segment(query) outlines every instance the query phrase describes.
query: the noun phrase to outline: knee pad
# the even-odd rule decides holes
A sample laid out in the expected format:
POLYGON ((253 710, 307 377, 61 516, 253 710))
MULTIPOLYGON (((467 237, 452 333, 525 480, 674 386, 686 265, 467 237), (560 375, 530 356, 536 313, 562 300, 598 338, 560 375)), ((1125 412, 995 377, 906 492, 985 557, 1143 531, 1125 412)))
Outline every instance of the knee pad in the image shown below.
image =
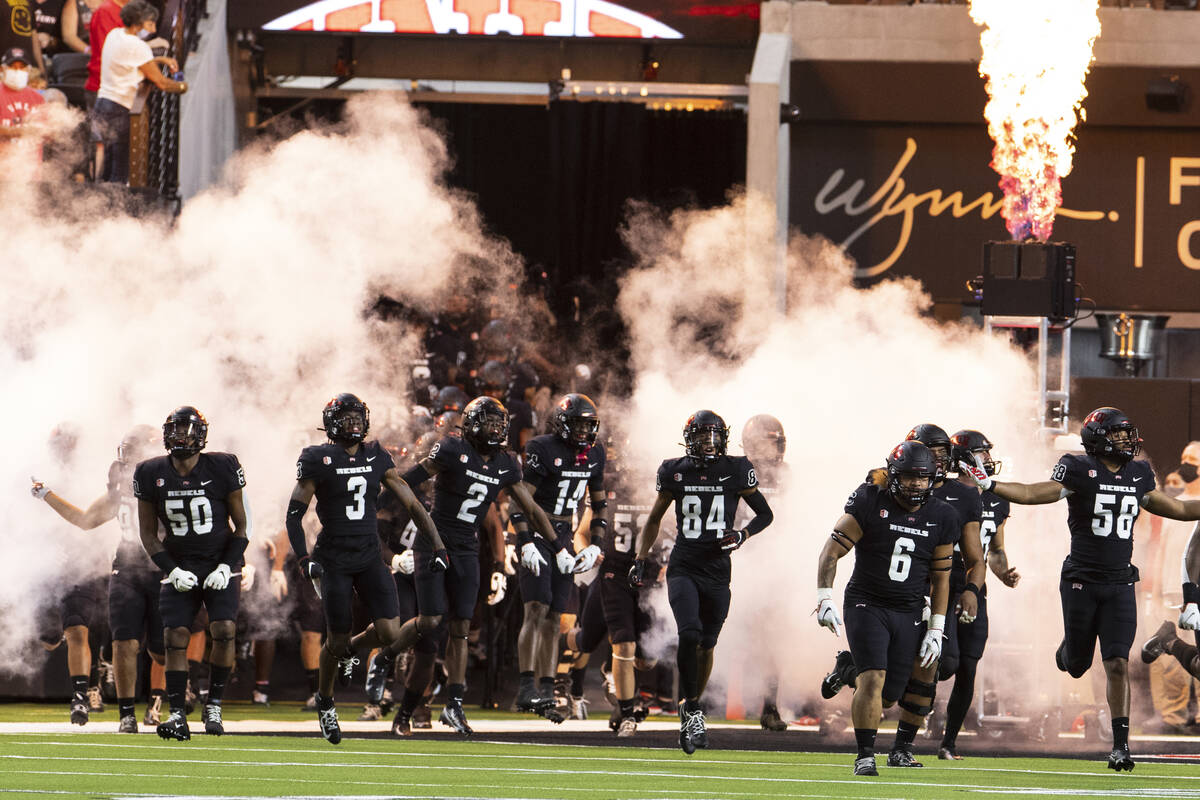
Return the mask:
POLYGON ((681 650, 685 648, 699 648, 701 645, 701 633, 697 630, 679 630, 678 637, 679 647, 681 650))
POLYGON ((936 683, 927 683, 911 677, 905 689, 905 696, 900 700, 899 704, 902 709, 918 716, 926 716, 932 711, 936 692, 936 683), (910 695, 920 697, 920 703, 907 699, 910 695))

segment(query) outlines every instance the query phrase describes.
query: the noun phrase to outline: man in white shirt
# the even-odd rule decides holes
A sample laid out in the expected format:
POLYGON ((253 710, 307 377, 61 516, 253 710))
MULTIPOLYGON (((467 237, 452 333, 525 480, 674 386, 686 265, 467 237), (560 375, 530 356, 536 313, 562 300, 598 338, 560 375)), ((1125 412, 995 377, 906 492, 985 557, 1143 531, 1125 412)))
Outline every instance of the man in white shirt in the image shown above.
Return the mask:
POLYGON ((100 87, 92 114, 93 140, 104 144, 102 164, 97 170, 97 180, 121 183, 127 182, 129 173, 130 111, 143 78, 164 91, 182 94, 187 90, 186 82, 172 80, 163 75, 159 65, 165 65, 174 73, 178 71, 178 63, 170 57, 155 57, 146 41, 155 34, 158 11, 145 0, 132 0, 119 11, 123 28, 112 29, 103 43, 100 87))

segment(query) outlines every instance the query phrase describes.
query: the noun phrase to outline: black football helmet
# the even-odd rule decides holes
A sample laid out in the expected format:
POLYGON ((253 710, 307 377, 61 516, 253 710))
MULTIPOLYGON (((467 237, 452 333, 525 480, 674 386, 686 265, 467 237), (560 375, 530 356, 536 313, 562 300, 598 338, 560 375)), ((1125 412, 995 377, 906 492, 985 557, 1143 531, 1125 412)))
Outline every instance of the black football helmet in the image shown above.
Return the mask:
POLYGON ((755 465, 778 464, 783 462, 786 446, 786 438, 782 424, 777 418, 768 414, 759 414, 749 419, 745 424, 742 431, 742 446, 745 453, 755 465))
POLYGON ((437 395, 433 412, 435 417, 447 411, 462 412, 470 400, 464 391, 456 386, 451 385, 442 388, 437 395))
POLYGON ((1105 457, 1124 462, 1128 462, 1137 456, 1141 449, 1142 440, 1138 434, 1138 430, 1123 412, 1113 407, 1102 407, 1093 411, 1085 418, 1080 435, 1085 452, 1096 457, 1105 457), (1113 440, 1116 434, 1119 440, 1113 440))
POLYGON ((197 454, 205 448, 207 441, 208 424, 204 416, 193 406, 180 406, 170 413, 162 427, 164 447, 176 458, 185 459, 197 454))
POLYGON ((489 360, 479 370, 477 374, 479 389, 485 393, 495 392, 503 394, 507 389, 511 379, 508 368, 501 362, 494 360, 489 360))
POLYGON ((934 456, 938 467, 935 482, 942 481, 949 472, 953 471, 951 464, 951 458, 952 442, 945 430, 934 424, 925 423, 915 426, 906 437, 906 441, 919 441, 934 452, 934 456), (944 453, 934 450, 934 448, 944 448, 944 453))
POLYGON ((585 451, 595 444, 599 429, 599 421, 597 405, 587 396, 579 393, 570 393, 563 396, 558 402, 550 420, 551 431, 566 444, 580 451, 585 451))
POLYGON ((473 446, 479 453, 489 453, 503 448, 508 441, 509 416, 505 406, 499 401, 491 397, 481 396, 471 401, 463 411, 461 426, 463 439, 473 446))
POLYGON ((153 450, 153 446, 158 438, 158 433, 151 425, 139 424, 130 429, 123 437, 117 449, 117 462, 123 466, 135 464, 149 457, 153 450))
POLYGON ((327 403, 322 414, 324 430, 331 441, 342 444, 351 444, 363 441, 370 427, 370 417, 369 408, 356 395, 349 393, 340 393, 327 403))
POLYGON ((714 462, 726 454, 729 430, 722 417, 710 410, 705 409, 696 412, 688 418, 683 430, 685 451, 688 457, 701 464, 708 464, 714 462), (706 448, 712 448, 712 453, 705 453, 706 448))
POLYGON ((983 433, 975 430, 961 430, 952 435, 951 462, 957 472, 959 462, 964 462, 971 465, 979 464, 990 477, 997 474, 1001 471, 1002 463, 992 459, 991 454, 992 444, 983 433))
POLYGON ((894 498, 911 506, 921 506, 929 500, 939 467, 938 463, 931 449, 916 439, 909 439, 896 446, 887 457, 887 490, 894 498), (923 489, 902 486, 901 477, 914 476, 928 477, 929 481, 923 489))

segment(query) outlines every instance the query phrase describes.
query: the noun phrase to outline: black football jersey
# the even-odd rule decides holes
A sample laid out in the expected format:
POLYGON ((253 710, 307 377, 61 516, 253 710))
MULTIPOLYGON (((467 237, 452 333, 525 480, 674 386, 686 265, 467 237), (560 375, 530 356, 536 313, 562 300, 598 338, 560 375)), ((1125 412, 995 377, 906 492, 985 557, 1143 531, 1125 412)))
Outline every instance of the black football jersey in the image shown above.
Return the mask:
POLYGON ((187 478, 179 476, 171 464, 169 455, 143 461, 134 469, 133 488, 135 497, 153 504, 160 524, 165 530, 163 545, 174 560, 212 561, 223 554, 232 531, 229 523, 228 496, 245 485, 244 474, 236 455, 217 452, 202 452, 187 478))
POLYGON ((981 516, 980 537, 986 559, 993 537, 999 528, 1010 515, 1011 506, 1009 501, 996 495, 989 491, 984 491, 981 496, 981 516))
POLYGON ((139 528, 137 499, 133 492, 132 484, 133 468, 114 461, 110 466, 108 474, 107 489, 110 501, 115 503, 117 510, 116 517, 121 534, 112 563, 112 569, 120 572, 150 571, 158 569, 150 560, 141 542, 139 528))
POLYGON ((394 464, 390 454, 376 440, 361 443, 354 455, 350 455, 342 445, 330 443, 303 448, 297 463, 297 480, 311 480, 315 483, 316 509, 322 528, 317 543, 329 537, 341 538, 362 536, 377 537, 377 504, 384 475, 394 464))
POLYGON ((485 462, 472 446, 460 437, 449 436, 440 440, 432 449, 429 456, 442 468, 435 478, 432 518, 447 549, 478 551, 478 528, 489 507, 502 490, 522 480, 522 469, 516 457, 508 451, 500 451, 493 455, 490 461, 485 462))
POLYGON ((934 497, 912 513, 899 505, 886 489, 870 483, 864 483, 849 496, 844 511, 854 517, 864 534, 854 548, 855 560, 853 572, 845 591, 846 603, 858 601, 902 611, 919 611, 931 589, 930 563, 938 545, 958 542, 961 532, 960 517, 947 502, 934 497))
MULTIPOLYGON (((616 471, 612 476, 611 484, 606 492, 607 510, 609 517, 609 525, 602 544, 605 566, 615 566, 626 572, 636 557, 637 539, 647 520, 653 503, 653 497, 645 484, 639 492, 636 478, 625 471, 616 471)), ((659 544, 665 538, 660 535, 659 544)))
MULTIPOLYGON (((397 554, 409 549, 414 549, 420 531, 408 510, 390 490, 384 489, 379 499, 379 511, 387 514, 381 513, 378 519, 378 531, 380 540, 392 553, 397 554)), ((413 490, 428 512, 433 504, 425 492, 413 490)), ((431 549, 427 541, 422 549, 427 551, 431 549)))
POLYGON ((596 444, 582 454, 554 435, 548 434, 530 438, 526 445, 523 465, 524 480, 535 486, 534 501, 549 514, 569 517, 580 511, 589 491, 603 490, 606 453, 602 444, 596 444))
MULTIPOLYGON (((946 502, 953 508, 959 519, 960 529, 970 522, 982 522, 982 502, 979 491, 976 487, 966 485, 955 480, 945 480, 942 484, 933 489, 933 496, 946 502)), ((956 588, 966 586, 966 568, 960 545, 955 544, 950 581, 951 586, 956 588)))
POLYGON ((724 456, 709 464, 701 464, 688 457, 669 459, 663 462, 657 473, 657 491, 670 493, 674 499, 677 537, 670 559, 671 569, 682 568, 718 580, 728 581, 730 572, 729 554, 718 547, 725 530, 733 529, 742 491, 758 488, 757 476, 749 459, 743 456, 724 456))
POLYGON ((1068 523, 1071 539, 1070 552, 1063 565, 1062 578, 1088 583, 1125 583, 1139 580, 1138 570, 1131 562, 1133 547, 1133 528, 1146 495, 1156 488, 1154 472, 1147 461, 1130 461, 1115 473, 1091 455, 1068 454, 1061 457, 1053 469, 1051 478, 1068 489, 1068 523))

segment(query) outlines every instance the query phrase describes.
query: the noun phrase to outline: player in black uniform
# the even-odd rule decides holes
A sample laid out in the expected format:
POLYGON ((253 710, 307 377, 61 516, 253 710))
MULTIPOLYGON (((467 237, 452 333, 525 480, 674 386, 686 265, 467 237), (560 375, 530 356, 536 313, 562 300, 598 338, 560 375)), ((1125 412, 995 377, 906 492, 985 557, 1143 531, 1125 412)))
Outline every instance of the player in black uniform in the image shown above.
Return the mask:
POLYGON ((302 573, 314 582, 321 594, 328 633, 321 654, 316 706, 322 735, 333 745, 342 741, 333 695, 335 672, 346 686, 358 661, 351 644, 353 593, 357 593, 374 622, 365 634, 355 640, 355 647, 368 649, 392 643, 398 635, 401 623, 396 584, 381 554, 376 513, 381 486, 386 486, 412 516, 433 552, 430 569, 446 570, 445 549, 424 506, 397 472, 390 454, 378 441, 365 441, 370 419, 368 407, 355 395, 343 392, 327 402, 321 418, 329 443, 303 448, 297 464, 297 481, 287 510, 286 523, 290 544, 300 562, 302 573), (315 493, 317 500, 317 512, 322 528, 310 557, 301 522, 315 493))
MULTIPOLYGON (((514 505, 509 514, 516 530, 521 561, 518 572, 525 614, 518 638, 520 681, 516 704, 519 710, 545 714, 554 709, 554 682, 557 666, 561 614, 566 610, 576 574, 593 568, 602 555, 599 543, 608 524, 604 480, 606 454, 604 446, 596 441, 599 425, 598 411, 592 400, 583 394, 567 394, 558 402, 550 420, 552 432, 526 441, 522 486, 549 518, 556 536, 549 540, 529 530, 528 522, 514 505), (586 493, 593 513, 590 526, 591 542, 577 556, 574 552, 574 518, 586 493)), ((556 712, 551 721, 562 722, 556 712)))
POLYGON ((853 492, 820 555, 817 575, 818 623, 838 634, 842 623, 831 595, 838 560, 855 547, 855 568, 845 591, 843 612, 852 659, 857 668, 852 714, 858 748, 853 774, 877 776, 873 746, 882 709, 896 703, 919 703, 909 677, 915 662, 926 669, 935 668, 940 653, 949 595, 949 570, 954 545, 961 533, 958 516, 947 503, 932 496, 932 483, 939 467, 932 451, 917 440, 908 440, 895 447, 887 458, 887 488, 868 481, 853 492), (927 626, 922 626, 925 593, 930 592, 931 615, 927 626))
POLYGON ((1017 504, 1046 504, 1068 499, 1068 526, 1071 537, 1070 552, 1063 564, 1060 585, 1065 635, 1054 656, 1058 667, 1075 678, 1083 677, 1092 664, 1097 638, 1107 679, 1107 696, 1113 732, 1113 746, 1107 765, 1118 772, 1135 767, 1128 748, 1129 683, 1128 654, 1135 637, 1137 621, 1135 582, 1139 580, 1138 568, 1131 563, 1133 527, 1142 507, 1156 515, 1184 521, 1200 519, 1200 501, 1181 501, 1155 489, 1155 473, 1146 461, 1134 461, 1142 446, 1137 430, 1121 410, 1104 406, 1086 416, 1080 433, 1085 455, 1069 454, 1060 457, 1049 480, 1034 484, 994 481, 980 466, 963 462, 960 466, 983 489, 1017 504))
POLYGON ((141 544, 137 522, 137 503, 132 491, 132 472, 135 464, 152 453, 161 438, 151 425, 138 425, 124 436, 118 448, 118 458, 109 468, 106 493, 84 509, 80 509, 35 480, 34 496, 41 498, 66 521, 84 530, 91 530, 115 518, 121 528, 121 538, 113 558, 108 586, 108 612, 113 641, 113 664, 119 711, 118 733, 136 733, 138 729, 135 708, 137 658, 143 636, 147 638, 147 648, 154 662, 161 665, 164 659, 163 626, 159 611, 160 575, 141 544))
MULTIPOLYGON (((449 616, 445 662, 448 675, 447 698, 439 721, 465 735, 471 734, 462 705, 467 664, 469 628, 479 594, 480 579, 478 530, 484 515, 506 488, 543 536, 553 538, 550 522, 521 483, 522 471, 518 459, 504 449, 508 436, 508 415, 503 405, 492 397, 477 397, 464 408, 461 437, 447 435, 403 478, 414 489, 435 475, 433 519, 448 551, 449 571, 433 569, 438 558, 447 559, 447 553, 431 552, 429 543, 419 536, 415 544, 415 577, 419 615, 404 625, 394 643, 380 649, 393 656, 418 644, 423 637, 433 637, 444 616, 449 616)), ((404 734, 424 688, 408 685, 393 724, 393 732, 404 734)))
POLYGON ((200 412, 191 406, 180 406, 169 415, 163 425, 163 444, 170 454, 140 462, 134 471, 133 490, 138 500, 138 520, 141 543, 151 560, 166 574, 160 590, 160 607, 166 639, 166 682, 171 715, 156 727, 160 738, 184 740, 191 739, 186 717, 187 655, 191 625, 202 605, 207 611, 212 642, 209 699, 203 713, 206 734, 223 734, 221 707, 224 689, 235 660, 235 637, 240 581, 232 580, 240 568, 248 541, 247 517, 242 491, 246 478, 235 454, 202 452, 207 442, 208 423, 200 412))
POLYGON ((686 457, 664 460, 657 473, 657 496, 639 540, 638 557, 630 571, 630 582, 640 589, 648 579, 648 556, 657 539, 662 518, 672 503, 675 507, 678 535, 667 569, 668 597, 678 628, 678 666, 680 678, 680 747, 691 755, 697 747, 708 747, 705 723, 699 700, 711 671, 713 652, 729 609, 731 567, 729 554, 770 524, 774 517, 767 501, 758 490, 755 469, 748 458, 727 455, 728 428, 721 417, 708 409, 693 413, 683 429, 686 457), (743 497, 756 515, 743 529, 733 529, 738 503, 743 497))
MULTIPOLYGON (((954 685, 946 707, 946 721, 938 756, 941 760, 962 760, 956 750, 956 739, 969 710, 973 696, 976 670, 984 651, 988 634, 987 587, 981 584, 978 596, 978 609, 974 622, 955 625, 957 658, 953 660, 944 651, 939 667, 939 681, 954 678, 954 685)), ((1008 563, 1004 545, 1004 527, 1010 512, 1009 502, 989 492, 983 492, 981 498, 981 517, 979 533, 986 562, 1000 581, 1011 588, 1016 586, 1021 576, 1008 563)), ((961 430, 952 435, 952 464, 963 462, 980 465, 989 476, 997 474, 1001 465, 991 458, 992 443, 978 430, 961 430)), ((952 483, 956 487, 965 485, 968 491, 976 485, 969 476, 960 474, 958 481, 952 483)))

